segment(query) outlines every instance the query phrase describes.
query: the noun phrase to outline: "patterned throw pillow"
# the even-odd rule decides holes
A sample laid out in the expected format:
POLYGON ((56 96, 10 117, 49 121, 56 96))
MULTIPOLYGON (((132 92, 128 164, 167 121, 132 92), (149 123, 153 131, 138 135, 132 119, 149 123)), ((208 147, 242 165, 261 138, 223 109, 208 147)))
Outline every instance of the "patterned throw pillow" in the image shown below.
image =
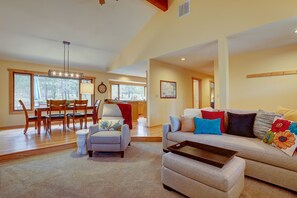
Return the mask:
POLYGON ((271 129, 267 132, 263 138, 263 142, 270 144, 278 148, 290 156, 294 156, 293 155, 297 147, 297 122, 293 122, 288 120, 282 119, 276 119, 272 125, 271 129))
POLYGON ((99 123, 99 127, 101 131, 121 131, 121 128, 123 124, 123 120, 100 120, 99 123))
POLYGON ((277 117, 281 118, 282 116, 281 114, 277 114, 272 112, 267 112, 262 110, 258 110, 257 114, 256 115, 254 124, 253 129, 254 135, 258 138, 262 140, 268 130, 270 129, 273 123, 275 118, 277 117))

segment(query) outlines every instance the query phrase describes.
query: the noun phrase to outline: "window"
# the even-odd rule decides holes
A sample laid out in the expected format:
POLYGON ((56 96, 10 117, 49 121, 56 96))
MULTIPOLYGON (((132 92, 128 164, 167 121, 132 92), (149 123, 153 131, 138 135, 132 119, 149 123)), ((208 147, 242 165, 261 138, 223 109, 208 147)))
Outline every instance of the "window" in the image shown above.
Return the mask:
POLYGON ((61 99, 72 100, 79 99, 79 81, 80 80, 76 79, 52 78, 45 76, 34 75, 34 106, 37 107, 46 104, 46 100, 57 100, 61 99))
POLYGON ((52 99, 64 99, 68 100, 83 99, 88 99, 88 105, 91 106, 94 101, 94 95, 84 94, 79 94, 79 86, 81 82, 89 82, 94 83, 94 78, 90 77, 81 80, 77 79, 52 78, 48 77, 46 73, 34 72, 30 71, 20 70, 8 69, 10 78, 9 84, 10 88, 10 103, 9 105, 10 113, 12 113, 23 110, 19 102, 20 98, 24 103, 28 110, 33 110, 34 107, 42 106, 46 105, 46 101, 52 99))
POLYGON ((146 87, 143 85, 139 85, 121 84, 112 84, 111 87, 111 98, 114 100, 122 100, 133 101, 142 100, 146 100, 146 87))
POLYGON ((111 99, 115 100, 119 100, 119 85, 113 85, 115 84, 111 85, 111 99))
POLYGON ((22 110, 22 108, 19 102, 20 98, 21 99, 26 107, 26 108, 31 109, 31 76, 30 74, 14 73, 13 74, 14 81, 13 92, 13 110, 18 111, 18 110, 22 110))

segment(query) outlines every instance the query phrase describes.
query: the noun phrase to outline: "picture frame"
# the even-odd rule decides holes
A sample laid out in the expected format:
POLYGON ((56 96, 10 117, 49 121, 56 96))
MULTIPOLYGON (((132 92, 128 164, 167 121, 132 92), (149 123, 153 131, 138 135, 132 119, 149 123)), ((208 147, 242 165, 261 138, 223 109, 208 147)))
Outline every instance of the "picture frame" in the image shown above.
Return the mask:
POLYGON ((165 99, 175 99, 177 96, 177 83, 173 81, 170 81, 160 80, 160 98, 165 99))

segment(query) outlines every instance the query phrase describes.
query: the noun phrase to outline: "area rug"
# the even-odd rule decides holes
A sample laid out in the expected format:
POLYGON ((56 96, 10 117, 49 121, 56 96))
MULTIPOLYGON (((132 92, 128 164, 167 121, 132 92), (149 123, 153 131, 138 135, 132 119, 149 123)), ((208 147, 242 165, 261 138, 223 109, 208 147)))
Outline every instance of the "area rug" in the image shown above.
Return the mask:
MULTIPOLYGON (((97 197, 102 198, 125 197, 149 197, 153 198, 166 197, 171 198, 183 196, 175 192, 166 191, 163 187, 160 178, 161 158, 163 153, 161 143, 133 143, 125 152, 125 158, 120 158, 120 155, 116 153, 95 153, 95 157, 89 159, 87 155, 81 156, 77 155, 75 149, 70 149, 45 155, 36 156, 9 162, 2 164, 0 168, 0 197, 6 198, 23 197, 21 198, 48 197, 70 197, 97 197)), ((296 194, 291 191, 250 178, 246 178, 244 191, 241 196, 243 198, 252 198, 256 197, 263 198, 296 197, 296 194)))

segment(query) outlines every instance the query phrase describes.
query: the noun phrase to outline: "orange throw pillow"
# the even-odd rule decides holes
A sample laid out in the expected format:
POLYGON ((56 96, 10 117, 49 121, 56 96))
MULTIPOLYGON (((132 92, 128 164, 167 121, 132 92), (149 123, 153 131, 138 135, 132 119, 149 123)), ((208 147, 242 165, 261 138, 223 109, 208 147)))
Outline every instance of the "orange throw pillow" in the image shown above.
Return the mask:
POLYGON ((185 116, 181 116, 181 130, 179 131, 186 132, 194 132, 195 128, 194 122, 194 118, 193 117, 185 116))

